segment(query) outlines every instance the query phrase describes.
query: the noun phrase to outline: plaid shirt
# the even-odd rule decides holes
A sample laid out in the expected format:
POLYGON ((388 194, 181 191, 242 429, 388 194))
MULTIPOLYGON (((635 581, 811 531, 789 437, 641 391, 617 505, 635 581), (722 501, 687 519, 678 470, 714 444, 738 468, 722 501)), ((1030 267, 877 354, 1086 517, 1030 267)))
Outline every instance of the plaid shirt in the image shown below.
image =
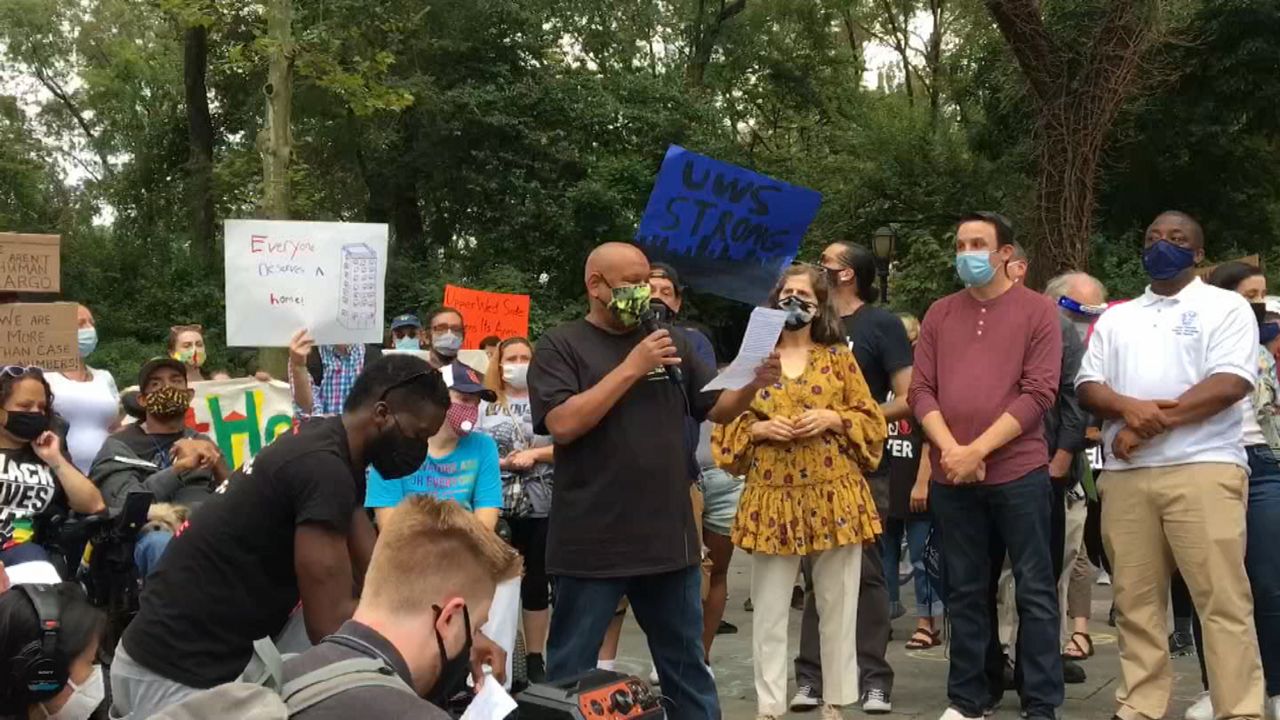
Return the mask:
POLYGON ((364 365, 365 355, 365 347, 361 344, 350 345, 347 354, 340 354, 331 346, 320 346, 319 351, 323 366, 322 380, 319 387, 313 389, 313 409, 310 416, 336 415, 341 413, 345 401, 364 365))

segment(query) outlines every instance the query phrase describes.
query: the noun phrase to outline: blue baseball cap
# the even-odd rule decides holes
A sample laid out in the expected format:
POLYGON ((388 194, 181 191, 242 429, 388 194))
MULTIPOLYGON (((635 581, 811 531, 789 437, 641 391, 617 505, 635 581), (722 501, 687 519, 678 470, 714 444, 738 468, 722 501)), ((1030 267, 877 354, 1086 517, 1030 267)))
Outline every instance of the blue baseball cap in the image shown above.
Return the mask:
POLYGON ((465 394, 477 395, 482 399, 488 402, 494 402, 498 398, 493 390, 484 387, 481 374, 474 369, 459 362, 455 361, 441 371, 447 387, 465 394))
POLYGON ((419 318, 413 314, 403 314, 394 318, 391 323, 391 329, 394 330, 405 327, 422 328, 422 324, 419 318))

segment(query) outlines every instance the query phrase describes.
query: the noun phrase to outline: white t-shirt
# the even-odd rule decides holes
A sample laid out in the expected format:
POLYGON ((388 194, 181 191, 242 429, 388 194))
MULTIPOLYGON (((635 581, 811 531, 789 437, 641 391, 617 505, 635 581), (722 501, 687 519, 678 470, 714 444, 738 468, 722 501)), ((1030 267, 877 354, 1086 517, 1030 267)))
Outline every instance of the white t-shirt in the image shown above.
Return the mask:
POLYGON ((46 375, 54 396, 53 410, 69 423, 67 442, 69 452, 76 467, 87 475, 93 462, 102 446, 119 414, 119 394, 113 376, 106 370, 90 369, 92 377, 87 383, 70 380, 60 373, 50 373, 46 375))
MULTIPOLYGON (((1172 298, 1154 294, 1149 287, 1142 297, 1110 308, 1095 324, 1075 385, 1098 381, 1120 394, 1144 400, 1176 399, 1189 388, 1216 373, 1230 373, 1248 380, 1251 385, 1257 381, 1257 350, 1259 343, 1257 320, 1245 299, 1237 293, 1210 286, 1197 279, 1172 298)), ((1203 462, 1226 462, 1248 467, 1243 445, 1243 408, 1249 406, 1248 398, 1197 424, 1177 427, 1142 444, 1127 463, 1114 457, 1110 446, 1124 423, 1118 420, 1107 420, 1102 428, 1108 471, 1203 462)))

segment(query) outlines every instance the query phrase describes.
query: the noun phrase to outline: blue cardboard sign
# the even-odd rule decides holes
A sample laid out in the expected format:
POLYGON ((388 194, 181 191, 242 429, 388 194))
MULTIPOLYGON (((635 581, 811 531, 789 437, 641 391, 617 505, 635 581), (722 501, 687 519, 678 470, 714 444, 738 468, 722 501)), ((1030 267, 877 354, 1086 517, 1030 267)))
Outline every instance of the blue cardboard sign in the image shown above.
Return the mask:
POLYGON ((811 189, 796 186, 671 145, 668 150, 634 239, 651 261, 667 262, 679 271, 682 282, 691 288, 756 305, 766 298, 782 270, 796 258, 802 238, 821 205, 821 194, 811 189))

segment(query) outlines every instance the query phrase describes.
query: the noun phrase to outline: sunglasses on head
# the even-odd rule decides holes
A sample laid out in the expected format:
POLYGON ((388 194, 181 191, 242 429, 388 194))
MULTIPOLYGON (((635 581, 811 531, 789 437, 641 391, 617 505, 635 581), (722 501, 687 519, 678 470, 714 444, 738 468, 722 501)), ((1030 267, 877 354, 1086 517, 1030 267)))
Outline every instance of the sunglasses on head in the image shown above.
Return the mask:
POLYGON ((0 368, 0 377, 6 377, 19 378, 27 376, 40 377, 43 375, 43 371, 38 367, 34 366, 12 365, 7 365, 0 368))

